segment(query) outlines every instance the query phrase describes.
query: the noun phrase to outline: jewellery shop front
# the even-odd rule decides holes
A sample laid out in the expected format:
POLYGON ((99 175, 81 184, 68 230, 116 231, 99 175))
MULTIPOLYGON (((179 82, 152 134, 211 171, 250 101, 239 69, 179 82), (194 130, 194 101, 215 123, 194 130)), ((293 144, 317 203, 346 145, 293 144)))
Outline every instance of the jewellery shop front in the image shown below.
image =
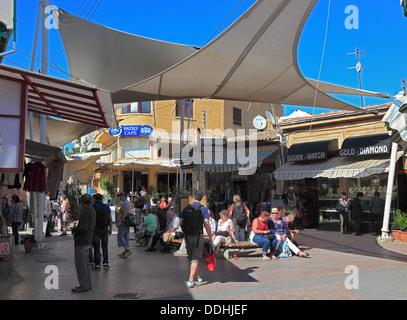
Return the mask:
MULTIPOLYGON (((390 163, 391 142, 389 135, 384 133, 349 137, 344 140, 340 148, 338 148, 338 139, 334 139, 294 144, 289 148, 286 157, 286 163, 274 172, 275 179, 284 181, 285 190, 294 190, 297 201, 298 214, 304 228, 316 228, 324 230, 341 231, 341 225, 340 214, 335 208, 341 193, 345 192, 349 198, 355 198, 357 192, 363 192, 363 201, 365 205, 364 220, 362 224, 362 232, 369 232, 369 215, 368 210, 370 201, 373 197, 375 190, 379 192, 382 199, 386 197, 388 174, 390 163)), ((397 154, 396 176, 393 188, 391 210, 398 208, 405 210, 407 203, 403 201, 403 194, 406 189, 406 175, 403 152, 399 150, 397 154)))

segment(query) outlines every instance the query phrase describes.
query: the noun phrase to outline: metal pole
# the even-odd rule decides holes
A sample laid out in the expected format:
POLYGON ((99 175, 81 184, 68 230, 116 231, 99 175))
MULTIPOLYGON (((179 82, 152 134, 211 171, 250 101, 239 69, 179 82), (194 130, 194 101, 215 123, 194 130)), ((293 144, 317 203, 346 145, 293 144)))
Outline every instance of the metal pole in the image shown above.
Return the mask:
MULTIPOLYGON (((194 156, 194 158, 199 157, 200 159, 201 155, 201 132, 199 128, 197 130, 197 152, 198 154, 194 156)), ((196 172, 197 176, 196 183, 196 190, 199 191, 200 189, 200 165, 201 161, 197 161, 199 162, 195 164, 196 166, 196 172)))
MULTIPOLYGON (((34 41, 32 54, 31 61, 31 66, 29 70, 34 71, 35 64, 35 60, 37 48, 38 41, 39 29, 41 18, 41 14, 42 8, 41 3, 39 3, 37 17, 37 21, 36 25, 34 41)), ((29 115, 30 135, 30 140, 34 140, 33 129, 33 114, 30 110, 29 115)))
POLYGON ((184 192, 184 176, 182 166, 182 153, 184 146, 184 114, 185 106, 185 102, 184 98, 181 102, 181 111, 180 130, 180 151, 179 149, 180 155, 180 172, 179 176, 180 182, 180 193, 183 194, 184 192))
POLYGON ((388 181, 387 185, 385 205, 383 222, 381 238, 384 239, 389 239, 389 227, 390 213, 392 198, 393 188, 394 182, 397 157, 398 143, 392 142, 391 152, 390 165, 388 176, 388 181))
POLYGON ((206 112, 204 109, 203 113, 204 121, 204 136, 206 140, 207 137, 206 122, 206 112))

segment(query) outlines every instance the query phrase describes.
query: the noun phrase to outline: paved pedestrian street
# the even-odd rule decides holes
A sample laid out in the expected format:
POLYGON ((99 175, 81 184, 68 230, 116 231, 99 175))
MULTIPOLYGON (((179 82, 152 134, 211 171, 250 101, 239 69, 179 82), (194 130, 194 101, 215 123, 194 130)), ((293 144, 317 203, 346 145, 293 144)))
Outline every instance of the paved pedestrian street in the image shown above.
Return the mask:
POLYGON ((186 285, 189 273, 189 264, 186 256, 176 253, 145 252, 146 247, 135 247, 131 244, 132 255, 126 259, 122 259, 117 256, 123 250, 118 248, 115 233, 109 239, 109 252, 110 270, 92 271, 93 290, 82 293, 74 293, 70 290, 78 285, 74 262, 73 239, 71 235, 63 237, 56 235, 46 239, 47 250, 41 253, 25 253, 22 243, 14 248, 15 258, 12 272, 5 278, 6 263, 1 261, 0 300, 7 300, 167 300, 342 300, 386 300, 407 299, 407 244, 403 243, 379 244, 374 236, 368 235, 357 237, 336 232, 309 230, 303 230, 297 239, 300 247, 310 254, 311 259, 294 257, 268 261, 262 261, 260 249, 235 250, 232 255, 236 254, 236 259, 224 260, 218 258, 216 271, 211 272, 206 269, 204 259, 200 264, 204 281, 197 287, 189 289, 186 285))

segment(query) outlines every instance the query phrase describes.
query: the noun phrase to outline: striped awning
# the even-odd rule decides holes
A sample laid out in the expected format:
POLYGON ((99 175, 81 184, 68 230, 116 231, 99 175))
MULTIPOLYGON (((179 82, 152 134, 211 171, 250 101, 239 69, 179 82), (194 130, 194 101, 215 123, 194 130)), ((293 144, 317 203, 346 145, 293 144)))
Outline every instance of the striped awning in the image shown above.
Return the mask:
MULTIPOLYGON (((328 178, 332 179, 337 178, 360 178, 384 173, 389 171, 390 161, 390 154, 381 154, 383 155, 369 156, 335 157, 327 159, 328 160, 309 163, 287 163, 275 170, 274 173, 276 180, 298 180, 308 178, 328 178)), ((404 153, 400 150, 397 155, 398 160, 404 153)))
POLYGON ((232 153, 214 152, 208 156, 204 156, 203 159, 202 164, 200 164, 200 170, 210 172, 232 172, 239 171, 240 174, 253 174, 256 170, 256 168, 260 166, 263 160, 265 159, 278 149, 267 149, 265 150, 259 150, 256 152, 240 152, 232 153))

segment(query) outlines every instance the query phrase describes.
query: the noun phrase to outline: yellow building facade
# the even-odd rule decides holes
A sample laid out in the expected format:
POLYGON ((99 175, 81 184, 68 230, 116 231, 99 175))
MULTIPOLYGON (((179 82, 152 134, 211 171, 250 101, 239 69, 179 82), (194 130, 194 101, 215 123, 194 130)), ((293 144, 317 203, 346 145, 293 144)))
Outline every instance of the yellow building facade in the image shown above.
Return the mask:
MULTIPOLYGON (((122 106, 117 110, 117 117, 120 127, 132 128, 133 126, 147 127, 153 129, 150 135, 125 136, 121 135, 116 136, 107 129, 100 130, 96 136, 95 142, 101 144, 101 151, 111 151, 110 155, 101 158, 102 165, 98 171, 100 176, 93 181, 97 192, 103 192, 100 188, 100 180, 107 177, 115 184, 117 191, 138 191, 142 185, 147 189, 155 188, 160 194, 166 194, 174 188, 179 180, 179 167, 171 164, 174 154, 179 154, 180 142, 182 101, 166 100, 167 101, 138 102, 122 106)), ((191 145, 196 145, 197 132, 199 128, 201 137, 214 138, 222 138, 225 134, 238 136, 247 135, 253 127, 253 120, 258 114, 265 117, 266 111, 274 111, 270 104, 204 99, 185 100, 184 111, 184 142, 190 141, 191 145)), ((191 189, 195 184, 196 178, 189 169, 187 175, 187 189, 191 189)), ((283 111, 281 107, 274 116, 282 116, 283 111)), ((203 184, 206 179, 202 179, 203 184)))

